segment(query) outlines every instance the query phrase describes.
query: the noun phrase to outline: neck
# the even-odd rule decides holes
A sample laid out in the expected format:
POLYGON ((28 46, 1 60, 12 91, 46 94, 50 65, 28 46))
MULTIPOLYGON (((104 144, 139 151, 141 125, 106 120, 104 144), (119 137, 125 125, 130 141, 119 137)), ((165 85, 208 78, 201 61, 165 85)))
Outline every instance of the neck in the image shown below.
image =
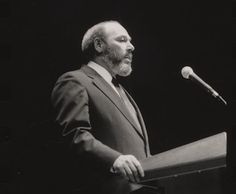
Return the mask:
POLYGON ((99 57, 98 57, 93 60, 93 61, 104 68, 110 73, 112 77, 116 77, 116 75, 112 70, 110 63, 111 62, 108 62, 105 58, 99 57))

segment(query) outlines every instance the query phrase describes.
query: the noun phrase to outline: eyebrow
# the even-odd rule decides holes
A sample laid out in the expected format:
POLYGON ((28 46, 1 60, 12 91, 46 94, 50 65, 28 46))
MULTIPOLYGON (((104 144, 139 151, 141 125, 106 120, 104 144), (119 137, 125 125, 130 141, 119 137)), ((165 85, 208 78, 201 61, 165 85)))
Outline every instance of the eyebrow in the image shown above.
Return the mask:
POLYGON ((121 35, 117 37, 116 38, 116 39, 123 38, 127 39, 127 40, 131 41, 133 39, 129 36, 125 35, 121 35))

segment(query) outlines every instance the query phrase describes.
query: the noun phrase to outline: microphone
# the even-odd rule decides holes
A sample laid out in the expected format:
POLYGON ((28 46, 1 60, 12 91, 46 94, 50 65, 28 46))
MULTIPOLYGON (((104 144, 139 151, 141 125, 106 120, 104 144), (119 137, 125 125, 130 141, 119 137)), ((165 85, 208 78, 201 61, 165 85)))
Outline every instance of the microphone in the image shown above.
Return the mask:
POLYGON ((187 66, 186 66, 182 68, 181 72, 182 76, 186 79, 190 79, 190 80, 194 81, 199 84, 209 93, 214 97, 218 99, 218 100, 222 102, 226 105, 227 105, 227 103, 213 88, 205 82, 197 75, 194 72, 191 67, 187 66))

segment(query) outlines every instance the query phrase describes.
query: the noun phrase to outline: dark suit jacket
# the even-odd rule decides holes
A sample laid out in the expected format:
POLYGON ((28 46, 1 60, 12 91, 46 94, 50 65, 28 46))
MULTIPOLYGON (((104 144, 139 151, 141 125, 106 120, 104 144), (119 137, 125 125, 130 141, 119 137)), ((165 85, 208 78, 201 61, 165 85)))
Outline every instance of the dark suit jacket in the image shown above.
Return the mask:
POLYGON ((96 189, 96 193, 113 194, 122 194, 129 193, 130 188, 128 182, 117 175, 111 173, 110 168, 117 157, 122 154, 132 154, 138 159, 142 159, 149 156, 150 153, 146 128, 140 112, 136 104, 129 94, 126 92, 137 113, 142 130, 139 130, 127 109, 122 103, 120 98, 107 82, 96 72, 88 66, 83 66, 79 70, 68 72, 62 75, 56 83, 52 93, 52 101, 56 111, 56 120, 63 129, 63 134, 71 143, 71 149, 74 156, 73 171, 73 178, 78 188, 78 193, 89 193, 89 190, 96 189))

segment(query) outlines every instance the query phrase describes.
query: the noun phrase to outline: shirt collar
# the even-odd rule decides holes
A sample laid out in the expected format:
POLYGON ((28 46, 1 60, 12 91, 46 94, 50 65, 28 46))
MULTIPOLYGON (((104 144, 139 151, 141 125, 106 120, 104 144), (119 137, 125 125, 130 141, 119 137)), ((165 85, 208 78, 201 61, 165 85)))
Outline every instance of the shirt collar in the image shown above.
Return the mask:
POLYGON ((88 64, 88 66, 94 70, 109 83, 111 83, 112 79, 112 77, 110 73, 103 67, 96 63, 92 61, 91 60, 88 64))

